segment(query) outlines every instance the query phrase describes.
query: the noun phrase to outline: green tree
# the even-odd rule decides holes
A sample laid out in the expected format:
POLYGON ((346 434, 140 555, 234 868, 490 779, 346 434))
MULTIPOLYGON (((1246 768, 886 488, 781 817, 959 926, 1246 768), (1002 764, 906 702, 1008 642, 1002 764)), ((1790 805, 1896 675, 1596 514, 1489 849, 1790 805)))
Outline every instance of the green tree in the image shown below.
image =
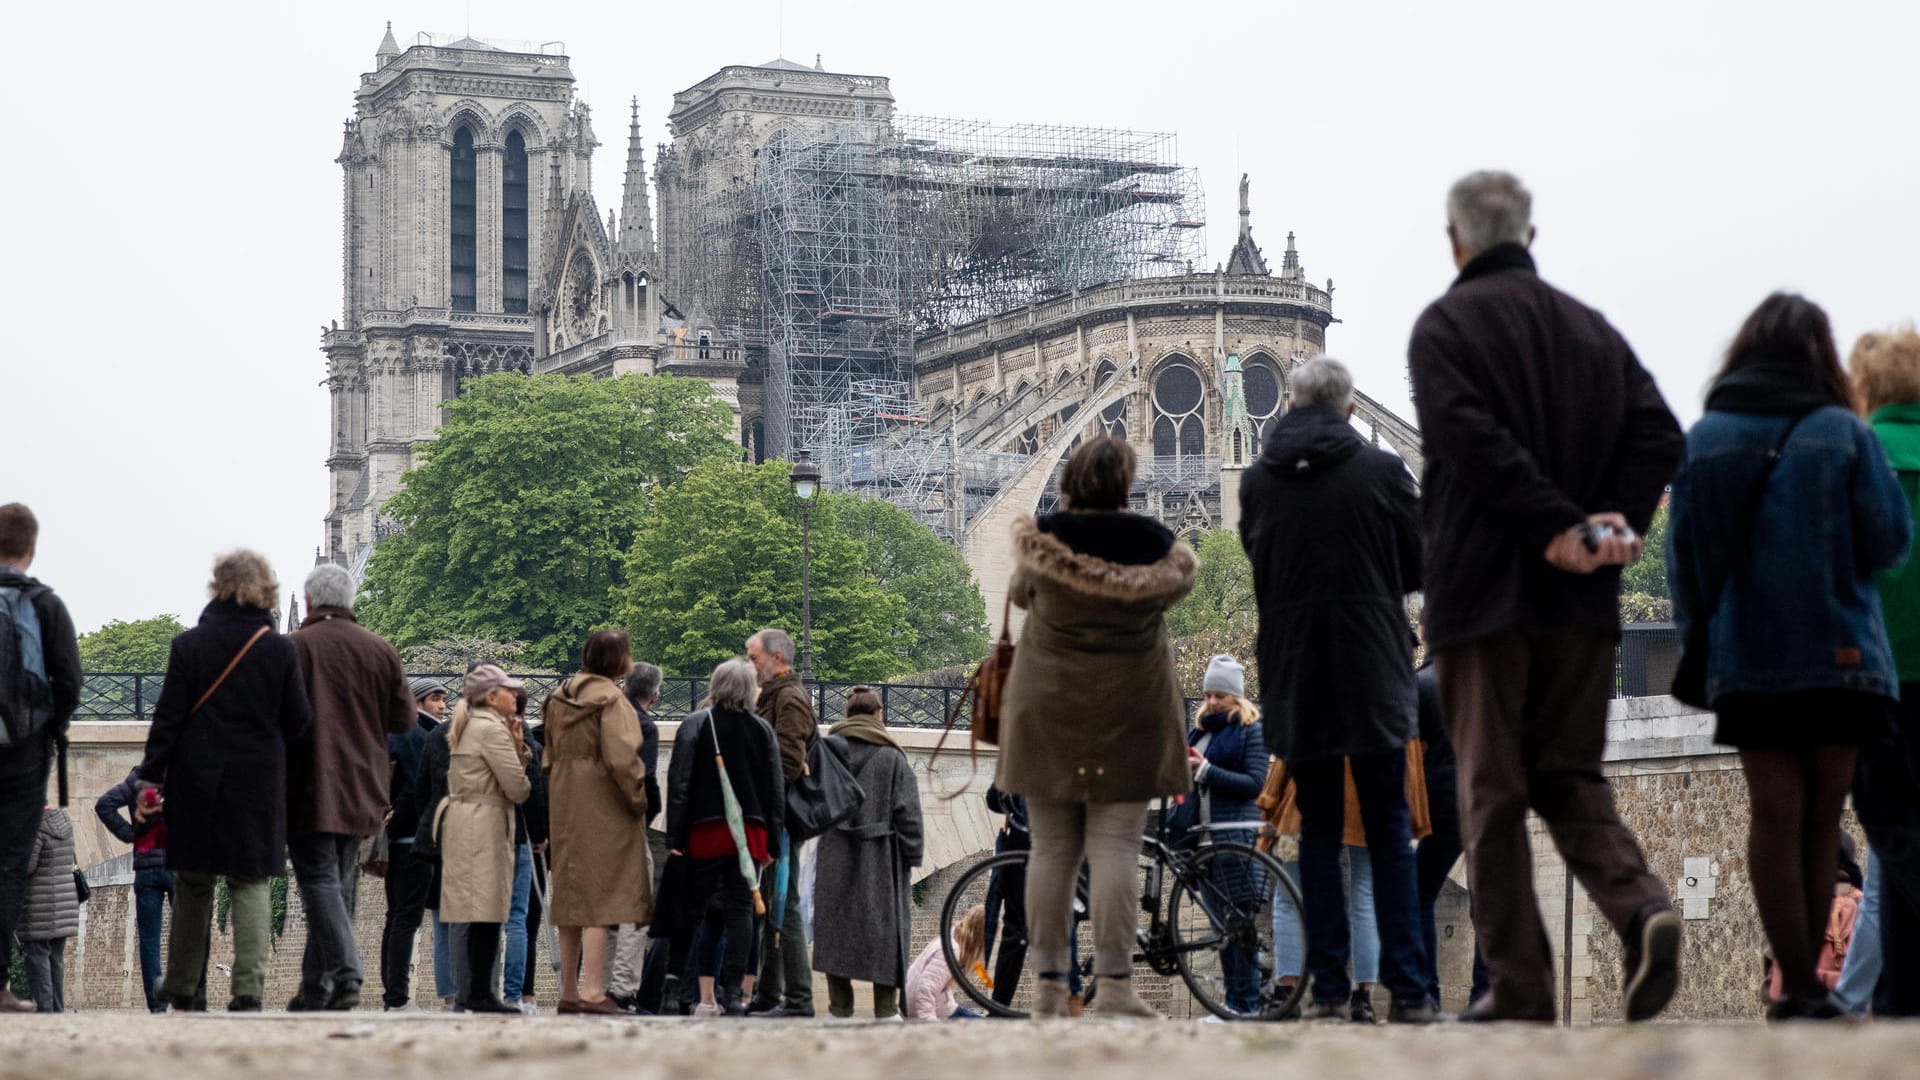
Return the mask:
POLYGON ((94 631, 77 636, 82 672, 149 673, 163 672, 166 667, 172 639, 187 629, 174 614, 164 614, 151 618, 133 621, 114 620, 94 631))
MULTIPOLYGON (((801 640, 801 522, 786 463, 775 461, 756 466, 714 462, 696 468, 678 483, 653 493, 625 565, 625 583, 617 591, 616 621, 634 635, 635 652, 674 672, 701 674, 726 657, 740 654, 749 635, 770 625, 786 628, 801 640)), ((827 497, 812 507, 812 621, 816 677, 878 681, 909 670, 897 642, 911 632, 905 599, 882 588, 867 572, 868 546, 850 536, 839 516, 844 501, 827 497)))
POLYGON ((1622 591, 1628 594, 1641 594, 1649 597, 1671 598, 1667 575, 1666 556, 1668 529, 1668 510, 1664 502, 1656 511, 1645 537, 1642 555, 1622 571, 1622 591))
POLYGON ((1197 548, 1199 563, 1193 590, 1167 614, 1168 632, 1176 638, 1211 631, 1231 636, 1250 635, 1258 628, 1251 565, 1237 534, 1233 530, 1219 529, 1205 534, 1197 548))
POLYGON ((465 672, 472 663, 481 660, 493 662, 509 672, 526 673, 534 666, 526 659, 530 644, 524 640, 503 642, 485 638, 465 636, 449 636, 418 645, 405 646, 399 649, 403 663, 409 672, 447 674, 465 672))
POLYGON ((379 543, 368 566, 359 613, 366 625, 405 647, 454 636, 529 642, 528 661, 553 668, 567 664, 591 629, 607 622, 629 548, 651 493, 704 462, 739 457, 730 411, 705 382, 666 376, 602 378, 499 374, 471 380, 446 408, 446 422, 384 510, 405 530, 379 543))
POLYGON ((984 600, 963 555, 902 509, 884 500, 837 494, 828 498, 842 531, 866 544, 866 574, 883 590, 904 600, 910 632, 896 643, 904 672, 978 663, 988 647, 988 623, 984 600))

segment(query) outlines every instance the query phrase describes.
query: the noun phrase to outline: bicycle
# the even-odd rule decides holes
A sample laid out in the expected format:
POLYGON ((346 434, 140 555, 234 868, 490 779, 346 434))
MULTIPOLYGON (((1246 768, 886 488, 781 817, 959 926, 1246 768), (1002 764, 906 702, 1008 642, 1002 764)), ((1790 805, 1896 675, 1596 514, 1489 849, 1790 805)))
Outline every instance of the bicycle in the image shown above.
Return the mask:
MULTIPOLYGON (((1304 991, 1304 980, 1283 984, 1274 978, 1274 896, 1284 889, 1296 923, 1303 908, 1298 888, 1276 859, 1249 843, 1215 836, 1236 833, 1256 838, 1272 829, 1261 822, 1203 822, 1186 830, 1176 846, 1167 824, 1166 800, 1162 800, 1156 826, 1142 838, 1142 885, 1140 907, 1147 924, 1137 928, 1135 962, 1166 978, 1178 975, 1192 995, 1211 1015, 1230 1021, 1276 1019, 1296 1008, 1304 991)), ((1009 851, 991 857, 966 870, 950 889, 941 910, 943 954, 961 992, 992 1016, 1019 1018, 1029 1015, 1021 1006, 1031 988, 995 989, 992 978, 998 927, 990 919, 987 955, 973 970, 962 970, 946 928, 952 926, 977 902, 993 910, 992 894, 1011 877, 1024 882, 1029 852, 1009 851)), ((1091 945, 1084 865, 1076 887, 1073 915, 1079 980, 1093 986, 1091 945)), ((1008 966, 1017 980, 1024 952, 1024 941, 1008 966)))

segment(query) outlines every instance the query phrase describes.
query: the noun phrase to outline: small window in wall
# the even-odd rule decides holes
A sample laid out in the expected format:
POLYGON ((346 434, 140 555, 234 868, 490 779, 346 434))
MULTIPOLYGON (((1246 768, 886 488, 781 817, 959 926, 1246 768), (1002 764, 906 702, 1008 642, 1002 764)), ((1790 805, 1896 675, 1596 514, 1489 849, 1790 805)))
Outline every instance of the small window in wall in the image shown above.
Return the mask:
POLYGON ((528 309, 528 158, 522 134, 516 129, 508 135, 504 157, 502 189, 503 201, 502 224, 503 310, 511 314, 526 314, 528 309))
POLYGON ((477 299, 477 245, 476 192, 477 172, 473 132, 464 125, 455 132, 451 164, 451 249, 450 256, 451 278, 451 307, 457 311, 475 311, 477 299))

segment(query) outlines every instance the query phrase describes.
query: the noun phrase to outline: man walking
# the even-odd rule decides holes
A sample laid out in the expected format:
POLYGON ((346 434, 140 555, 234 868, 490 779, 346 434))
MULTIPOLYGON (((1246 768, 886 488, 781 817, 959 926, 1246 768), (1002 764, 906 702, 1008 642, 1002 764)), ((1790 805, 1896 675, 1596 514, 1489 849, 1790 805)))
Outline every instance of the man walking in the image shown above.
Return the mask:
POLYGON ((416 707, 397 654, 389 643, 359 626, 352 612, 355 584, 346 569, 327 563, 314 569, 304 583, 309 615, 292 635, 313 713, 310 743, 289 759, 289 849, 309 926, 300 989, 288 1005, 289 1011, 346 1010, 358 1007, 362 972, 352 921, 358 881, 358 858, 362 842, 384 828, 389 808, 391 775, 387 736, 414 730, 416 707))
MULTIPOLYGON (((0 507, 0 651, 0 775, 0 971, 10 971, 15 941, 26 898, 29 865, 46 800, 49 770, 80 697, 81 679, 77 642, 68 610, 52 590, 26 574, 37 553, 38 521, 26 505, 11 503, 0 507)), ((0 1012, 34 1012, 35 1005, 20 1000, 0 981, 0 1012)))
MULTIPOLYGON (((771 627, 756 634, 747 641, 747 653, 761 684, 755 712, 772 725, 778 741, 784 784, 790 785, 804 772, 808 748, 818 736, 815 714, 808 694, 792 667, 796 649, 789 633, 771 627)), ((748 1016, 766 1018, 813 1017, 812 976, 799 893, 798 851, 790 851, 791 866, 783 922, 778 925, 767 919, 763 939, 763 963, 748 1016)))
POLYGON ((1491 978, 1491 992, 1461 1018, 1552 1022, 1555 1012, 1549 945, 1534 893, 1525 812, 1539 813, 1569 868, 1625 941, 1624 1015, 1630 1020, 1647 1020, 1663 1010, 1677 986, 1681 925, 1661 882, 1649 873, 1636 840, 1621 822, 1600 766, 1617 636, 1620 568, 1638 555, 1642 533, 1682 455, 1682 434, 1653 382, 1621 335, 1597 312, 1540 280, 1527 249, 1533 236, 1530 193, 1510 174, 1481 171, 1454 184, 1446 207, 1458 279, 1417 321, 1409 348, 1409 366, 1425 452, 1426 611, 1445 718, 1456 751, 1474 923, 1491 978))
POLYGON ((405 732, 386 736, 390 761, 389 798, 391 809, 386 826, 389 845, 389 864, 385 882, 387 909, 383 928, 380 963, 384 1009, 388 1010, 421 1011, 419 1006, 410 1004, 411 968, 416 939, 432 894, 435 863, 431 858, 414 855, 415 839, 424 810, 418 799, 418 779, 425 766, 427 737, 445 716, 447 694, 444 685, 429 676, 412 679, 408 688, 416 706, 416 723, 405 732))
POLYGON ((1349 422, 1354 408, 1352 376, 1340 362, 1321 355, 1300 366, 1292 377, 1292 407, 1275 425, 1260 458, 1241 478, 1242 539, 1251 561, 1259 613, 1258 648, 1269 749, 1293 772, 1302 824, 1300 857, 1311 991, 1308 1018, 1344 1018, 1350 1012, 1350 929, 1339 861, 1343 842, 1347 774, 1353 778, 1373 873, 1375 914, 1381 948, 1381 980, 1391 993, 1390 1023, 1431 1023, 1437 1014, 1427 995, 1406 784, 1406 743, 1415 736, 1417 711, 1411 641, 1403 600, 1421 584, 1414 480, 1398 457, 1368 446, 1349 422))

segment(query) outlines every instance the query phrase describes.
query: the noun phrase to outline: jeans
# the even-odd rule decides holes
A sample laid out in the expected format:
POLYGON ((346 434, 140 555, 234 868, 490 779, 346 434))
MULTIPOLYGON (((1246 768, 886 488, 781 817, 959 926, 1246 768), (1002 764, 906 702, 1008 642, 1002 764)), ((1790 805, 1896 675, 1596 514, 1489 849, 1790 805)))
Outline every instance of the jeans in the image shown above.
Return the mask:
POLYGON ((21 944, 27 968, 32 997, 40 1013, 59 1013, 64 1011, 64 955, 68 938, 25 940, 21 944))
POLYGON ((1098 803, 1055 802, 1028 799, 1032 841, 1026 896, 1033 970, 1041 977, 1066 977, 1071 969, 1074 895, 1082 860, 1088 864, 1088 898, 1093 927, 1095 977, 1130 978, 1138 918, 1138 856, 1148 808, 1144 802, 1098 803))
POLYGON ((411 990, 411 972, 416 940, 425 915, 425 905, 431 891, 433 866, 429 860, 414 856, 412 843, 394 843, 391 848, 389 867, 384 883, 387 908, 382 931, 380 962, 383 1004, 388 1008, 401 1008, 409 1002, 411 990))
POLYGON ((452 926, 439 918, 439 913, 435 909, 433 921, 433 950, 435 995, 443 1001, 456 997, 458 984, 452 959, 452 926))
POLYGON ((309 926, 302 962, 300 995, 314 1005, 324 1004, 337 995, 358 991, 362 981, 361 962, 352 926, 359 872, 358 865, 362 838, 330 833, 308 833, 290 837, 289 851, 309 926))
MULTIPOLYGON (((1417 1005, 1426 1002, 1425 961, 1418 923, 1417 885, 1410 833, 1410 811, 1404 794, 1406 753, 1399 749, 1349 758, 1368 844, 1375 916, 1380 944, 1380 974, 1395 1004, 1417 1005)), ((1348 898, 1341 895, 1339 864, 1345 813, 1345 769, 1342 758, 1334 758, 1295 765, 1299 807, 1302 815, 1301 869, 1307 924, 1307 970, 1312 979, 1312 999, 1318 1004, 1345 1003, 1353 989, 1348 970, 1353 936, 1347 914, 1348 898)))
POLYGON ((1866 1015, 1882 972, 1884 958, 1880 928, 1880 912, 1884 887, 1883 873, 1877 870, 1873 849, 1869 844, 1864 873, 1863 897, 1856 916, 1849 950, 1843 965, 1840 979, 1833 994, 1853 1015, 1866 1015))
POLYGON ((510 1003, 518 1001, 520 989, 525 982, 528 968, 528 933, 527 920, 532 884, 532 858, 530 846, 524 842, 516 848, 514 876, 508 920, 505 927, 504 981, 504 997, 510 1003))
POLYGON ((791 1009, 802 1010, 812 1009, 812 976, 800 894, 799 851, 789 851, 790 871, 783 922, 777 927, 767 918, 762 936, 760 973, 754 996, 756 1004, 765 1008, 781 1003, 791 1009))
MULTIPOLYGON (((216 875, 179 870, 176 876, 176 889, 163 992, 170 1002, 189 1000, 204 992, 214 905, 216 875)), ((234 956, 231 977, 231 995, 260 1000, 264 994, 267 955, 270 947, 271 902, 268 878, 228 878, 234 956)))
MULTIPOLYGON (((527 941, 523 976, 518 989, 518 998, 531 999, 537 995, 535 988, 540 932, 544 911, 539 892, 535 889, 530 891, 527 915, 525 922, 527 941)), ((516 988, 510 985, 505 988, 505 993, 513 994, 516 988)))
POLYGON ((160 994, 160 984, 163 975, 161 941, 165 906, 172 898, 175 886, 174 875, 166 869, 145 869, 135 871, 134 889, 141 975, 145 1001, 150 1012, 163 1012, 167 1007, 160 994))
MULTIPOLYGON (((1372 864, 1365 847, 1346 845, 1344 849, 1348 867, 1347 879, 1343 884, 1351 942, 1351 969, 1353 982, 1370 984, 1378 981, 1380 941, 1374 911, 1372 864)), ((1305 968, 1305 946, 1301 933, 1302 919, 1285 890, 1276 888, 1273 905, 1275 954, 1275 976, 1301 976, 1305 968)), ((1285 863, 1283 867, 1298 887, 1301 883, 1298 861, 1285 863)))
POLYGON ((0 970, 10 970, 15 935, 24 907, 27 890, 27 866, 46 800, 49 754, 43 746, 0 750, 0 970))

